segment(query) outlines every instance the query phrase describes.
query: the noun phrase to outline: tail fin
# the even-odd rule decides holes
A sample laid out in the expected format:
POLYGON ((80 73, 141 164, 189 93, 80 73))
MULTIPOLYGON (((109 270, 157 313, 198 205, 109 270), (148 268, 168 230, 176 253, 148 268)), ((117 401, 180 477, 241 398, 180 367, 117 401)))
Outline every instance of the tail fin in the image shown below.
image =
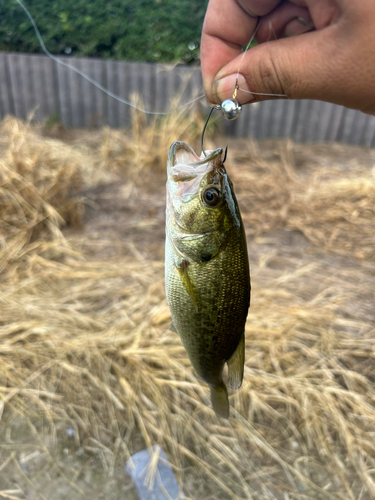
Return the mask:
POLYGON ((220 385, 214 386, 210 386, 211 392, 211 399, 213 408, 215 412, 216 416, 227 419, 229 416, 229 403, 228 398, 227 389, 223 381, 220 385))

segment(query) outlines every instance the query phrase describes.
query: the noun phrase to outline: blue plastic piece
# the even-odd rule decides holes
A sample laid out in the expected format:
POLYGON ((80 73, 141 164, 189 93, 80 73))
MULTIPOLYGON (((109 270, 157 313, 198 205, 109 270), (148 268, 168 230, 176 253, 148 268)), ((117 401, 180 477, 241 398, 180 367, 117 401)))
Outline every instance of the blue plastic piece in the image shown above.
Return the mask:
POLYGON ((168 462, 166 455, 161 448, 157 446, 153 446, 153 452, 159 451, 159 455, 156 472, 152 486, 145 481, 151 460, 151 455, 148 448, 132 456, 127 462, 126 467, 126 471, 133 480, 140 500, 177 500, 183 498, 180 493, 178 484, 171 467, 168 462), (134 467, 131 466, 133 462, 134 467))

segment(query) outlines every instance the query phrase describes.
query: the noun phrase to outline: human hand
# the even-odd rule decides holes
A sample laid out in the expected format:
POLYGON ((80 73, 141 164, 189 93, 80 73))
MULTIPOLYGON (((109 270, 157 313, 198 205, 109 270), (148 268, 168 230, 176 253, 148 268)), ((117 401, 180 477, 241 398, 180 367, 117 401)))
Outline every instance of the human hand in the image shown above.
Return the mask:
MULTIPOLYGON (((224 100, 232 97, 237 76, 240 89, 260 93, 283 94, 292 99, 316 99, 344 105, 371 114, 375 114, 375 1, 369 0, 210 0, 207 10, 202 32, 201 51, 201 60, 204 89, 209 102, 220 104, 224 100), (256 28, 257 45, 243 54, 242 49, 249 41, 256 28)), ((239 90, 237 97, 241 104, 270 98, 249 93, 239 90)))

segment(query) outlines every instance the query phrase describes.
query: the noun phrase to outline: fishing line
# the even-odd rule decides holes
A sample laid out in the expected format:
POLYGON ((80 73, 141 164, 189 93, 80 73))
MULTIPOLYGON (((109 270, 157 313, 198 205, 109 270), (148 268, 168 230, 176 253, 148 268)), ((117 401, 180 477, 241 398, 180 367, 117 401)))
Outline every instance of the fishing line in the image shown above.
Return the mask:
POLYGON ((238 90, 240 90, 243 92, 255 95, 271 96, 280 97, 287 97, 287 95, 285 94, 267 93, 259 93, 243 89, 240 87, 238 87, 238 90))
POLYGON ((240 68, 242 64, 244 58, 251 44, 254 39, 257 32, 260 26, 260 23, 258 18, 257 24, 253 33, 249 41, 244 50, 241 58, 239 64, 236 77, 238 79, 240 71, 240 68))
MULTIPOLYGON (((238 82, 238 78, 240 73, 240 69, 244 58, 250 46, 253 41, 260 26, 260 24, 259 19, 256 26, 256 27, 251 37, 251 38, 243 52, 238 68, 236 77, 238 82)), ((240 88, 237 84, 237 89, 243 91, 243 92, 255 95, 271 96, 280 97, 287 97, 287 95, 283 94, 262 93, 254 92, 240 88)), ((270 22, 270 30, 272 29, 275 39, 277 39, 276 35, 273 29, 271 21, 270 22)))
MULTIPOLYGON (((28 10, 20 0, 15 0, 23 9, 31 22, 38 39, 43 52, 50 58, 57 63, 73 71, 89 82, 107 95, 120 102, 146 114, 155 115, 168 115, 172 113, 172 111, 166 112, 160 112, 150 111, 140 107, 125 99, 124 99, 108 90, 85 73, 77 68, 61 60, 50 53, 46 47, 35 22, 28 10)), ((182 105, 177 106, 177 110, 183 108, 205 97, 205 94, 203 94, 182 105)))
POLYGON ((275 32, 273 28, 272 22, 270 19, 269 24, 269 34, 268 41, 270 41, 271 35, 271 31, 273 35, 275 40, 277 40, 277 37, 275 32))

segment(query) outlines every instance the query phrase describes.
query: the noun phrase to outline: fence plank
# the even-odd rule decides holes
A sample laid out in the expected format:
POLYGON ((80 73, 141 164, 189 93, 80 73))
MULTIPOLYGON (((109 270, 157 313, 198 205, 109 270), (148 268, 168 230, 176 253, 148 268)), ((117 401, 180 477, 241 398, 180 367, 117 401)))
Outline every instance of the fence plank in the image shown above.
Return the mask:
POLYGON ((173 98, 172 89, 173 82, 171 76, 172 76, 171 69, 166 66, 158 65, 156 72, 156 85, 155 98, 156 104, 155 111, 162 112, 168 112, 170 108, 171 102, 173 98))
POLYGON ((355 145, 366 146, 370 145, 367 138, 368 136, 367 129, 373 132, 375 123, 375 117, 358 112, 359 111, 350 110, 346 118, 346 124, 345 135, 343 135, 342 142, 355 145))
POLYGON ((301 100, 299 103, 299 107, 297 116, 295 118, 296 120, 294 124, 293 139, 297 142, 305 142, 312 139, 309 132, 310 122, 309 116, 313 107, 313 101, 305 100, 301 100))
POLYGON ((249 112, 246 117, 247 119, 247 126, 245 130, 247 130, 247 136, 253 139, 257 138, 256 137, 256 132, 261 111, 261 103, 251 103, 253 104, 249 104, 249 112))
MULTIPOLYGON (((77 126, 83 126, 85 127, 90 125, 90 119, 96 108, 94 101, 94 86, 88 81, 78 75, 75 76, 79 77, 76 80, 77 84, 75 88, 77 93, 77 97, 80 103, 80 106, 77 110, 79 114, 76 119, 79 125, 77 126)), ((91 77, 93 76, 91 69, 92 65, 91 61, 80 59, 81 60, 74 61, 74 65, 81 71, 91 77)))
POLYGON ((350 109, 345 109, 342 116, 342 123, 340 128, 340 132, 338 136, 338 142, 351 143, 353 138, 352 136, 352 132, 354 128, 355 124, 355 118, 357 111, 350 109))
POLYGON ((15 114, 15 108, 13 94, 12 89, 11 78, 9 68, 8 54, 4 53, 0 53, 0 117, 4 117, 9 114, 15 114))
POLYGON ((36 118, 40 120, 44 120, 50 117, 57 117, 59 114, 59 109, 58 92, 56 92, 57 86, 55 68, 56 64, 52 59, 36 55, 32 59, 33 72, 35 81, 34 88, 36 106, 38 106, 36 113, 36 118))
POLYGON ((242 107, 242 111, 240 116, 237 120, 237 126, 236 133, 237 137, 242 137, 240 138, 248 137, 249 121, 250 123, 251 114, 254 108, 248 105, 242 107))
POLYGON ((349 139, 350 143, 356 145, 364 145, 363 142, 364 129, 368 124, 367 116, 363 113, 356 113, 353 122, 353 127, 351 131, 351 136, 349 139))
MULTIPOLYGON (((101 90, 90 84, 92 88, 91 91, 91 111, 88 117, 88 121, 87 125, 90 126, 100 127, 107 123, 107 95, 101 90)), ((107 70, 106 62, 103 60, 95 59, 90 62, 89 74, 92 79, 97 82, 105 88, 107 88, 107 75, 106 68, 107 70)))
POLYGON ((319 101, 305 101, 307 105, 303 117, 303 129, 301 133, 301 142, 312 142, 317 136, 319 131, 320 115, 323 103, 319 101))
POLYGON ((147 111, 153 111, 155 108, 154 99, 154 95, 152 95, 154 84, 151 80, 152 75, 150 69, 150 65, 143 63, 128 63, 127 67, 127 71, 130 78, 130 86, 131 92, 128 97, 136 95, 140 98, 137 102, 140 106, 147 111))
MULTIPOLYGON (((84 118, 83 105, 83 86, 85 81, 83 77, 74 71, 70 71, 69 76, 69 83, 70 95, 66 96, 70 99, 71 119, 71 127, 81 127, 85 126, 84 118)), ((75 67, 79 70, 81 70, 81 60, 74 58, 69 58, 68 61, 65 57, 63 62, 68 62, 71 66, 75 67)))
POLYGON ((331 122, 332 126, 328 135, 328 140, 334 141, 338 141, 342 134, 343 123, 345 122, 346 107, 341 106, 335 106, 332 111, 331 122))
POLYGON ((375 142, 373 145, 372 142, 373 138, 375 141, 375 118, 374 116, 366 115, 367 121, 367 123, 363 131, 363 133, 361 143, 364 146, 368 147, 375 146, 375 142))
POLYGON ((319 114, 316 119, 315 124, 315 136, 317 141, 319 142, 323 141, 327 141, 330 133, 330 128, 331 126, 333 109, 335 108, 335 105, 330 103, 321 102, 321 105, 319 110, 319 114))
MULTIPOLYGON (((119 95, 120 91, 120 81, 121 63, 117 61, 106 61, 107 77, 107 82, 108 90, 114 94, 119 95)), ((120 119, 119 102, 107 95, 108 116, 107 114, 108 125, 112 127, 120 127, 120 119)))
POLYGON ((196 98, 203 93, 202 90, 202 81, 200 77, 200 70, 196 68, 187 68, 182 75, 182 86, 179 93, 178 98, 178 105, 183 108, 185 104, 191 101, 196 98))
MULTIPOLYGON (((61 120, 64 124, 68 126, 72 126, 71 111, 71 106, 72 102, 71 99, 70 80, 70 76, 71 70, 61 65, 56 63, 58 87, 58 95, 60 107, 60 116, 61 120)), ((66 59, 62 58, 60 59, 63 61, 66 59)))
POLYGON ((284 138, 289 136, 292 120, 292 113, 290 113, 288 117, 287 110, 290 109, 294 109, 290 105, 293 101, 281 100, 273 100, 272 103, 271 116, 267 134, 269 138, 284 138))
POLYGON ((134 67, 135 71, 130 73, 135 75, 138 79, 135 78, 136 83, 135 87, 135 91, 142 97, 145 109, 148 111, 153 111, 155 108, 155 86, 154 73, 153 68, 151 64, 143 63, 139 63, 134 67))
POLYGON ((259 140, 265 139, 270 137, 269 133, 270 131, 270 123, 273 119, 274 109, 274 101, 270 100, 266 101, 260 103, 260 110, 259 116, 258 125, 256 129, 256 138, 259 140))
POLYGON ((27 112, 24 99, 23 91, 23 87, 24 71, 22 71, 21 61, 21 57, 17 54, 9 54, 8 57, 9 72, 12 89, 15 116, 23 118, 27 118, 27 112))
MULTIPOLYGON (((192 90, 190 100, 192 100, 201 96, 204 94, 202 77, 200 68, 196 67, 193 72, 192 75, 191 81, 192 85, 192 90)), ((205 96, 198 101, 195 102, 194 105, 200 107, 204 105, 205 107, 206 105, 206 101, 205 96)))
POLYGON ((371 138, 370 146, 373 147, 375 147, 375 128, 374 126, 373 134, 371 138))
MULTIPOLYGON (((130 102, 132 93, 132 80, 131 69, 130 63, 121 62, 118 66, 119 92, 119 97, 126 100, 130 102)), ((119 118, 120 127, 131 127, 131 118, 132 108, 122 102, 118 102, 117 105, 118 106, 119 118)), ((108 106, 110 106, 109 102, 112 98, 108 97, 108 106)))

